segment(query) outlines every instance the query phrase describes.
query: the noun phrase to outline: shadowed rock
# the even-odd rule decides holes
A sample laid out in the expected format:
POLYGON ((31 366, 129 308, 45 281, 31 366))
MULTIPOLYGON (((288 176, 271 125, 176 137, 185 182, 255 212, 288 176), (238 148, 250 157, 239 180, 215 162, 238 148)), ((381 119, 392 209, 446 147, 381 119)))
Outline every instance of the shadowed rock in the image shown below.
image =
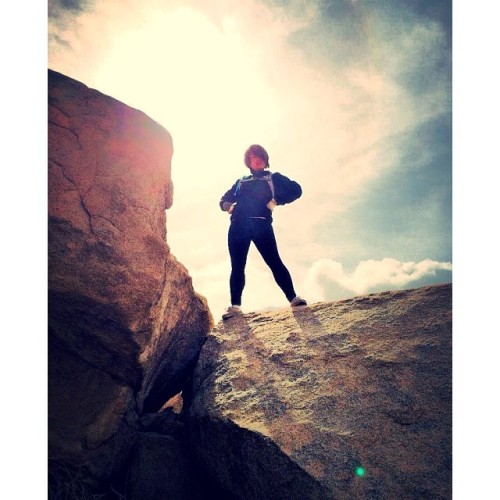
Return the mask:
POLYGON ((133 443, 139 415, 142 411, 156 411, 172 396, 179 392, 192 371, 207 333, 213 324, 205 299, 194 292, 189 273, 172 255, 166 241, 166 209, 171 206, 173 198, 171 175, 172 140, 167 131, 143 113, 59 73, 49 70, 48 186, 49 332, 49 461, 69 465, 99 483, 121 467, 133 443))
POLYGON ((381 293, 333 303, 321 303, 302 308, 247 314, 218 325, 208 337, 195 372, 189 426, 193 448, 218 483, 239 498, 249 499, 360 498, 451 498, 451 396, 451 285, 439 285, 412 290, 381 293))
POLYGON ((192 465, 184 450, 181 440, 174 435, 147 433, 139 433, 136 447, 133 454, 126 482, 126 498, 146 500, 177 499, 203 500, 207 498, 203 493, 203 485, 192 480, 196 473, 191 471, 192 465))

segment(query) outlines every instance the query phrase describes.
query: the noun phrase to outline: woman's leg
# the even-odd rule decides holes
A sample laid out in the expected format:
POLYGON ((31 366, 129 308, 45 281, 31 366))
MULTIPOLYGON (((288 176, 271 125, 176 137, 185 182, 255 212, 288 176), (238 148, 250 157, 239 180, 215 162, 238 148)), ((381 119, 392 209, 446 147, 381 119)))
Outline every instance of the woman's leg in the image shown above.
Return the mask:
POLYGON ((231 301, 231 305, 241 305, 242 294, 245 284, 245 268, 251 239, 247 228, 244 224, 238 223, 231 223, 228 234, 228 245, 231 262, 230 289, 231 301))
POLYGON ((274 233, 271 223, 258 220, 254 224, 253 240, 258 250, 266 263, 270 268, 273 274, 275 281, 285 294, 286 298, 290 301, 296 296, 291 276, 288 270, 280 258, 274 233))

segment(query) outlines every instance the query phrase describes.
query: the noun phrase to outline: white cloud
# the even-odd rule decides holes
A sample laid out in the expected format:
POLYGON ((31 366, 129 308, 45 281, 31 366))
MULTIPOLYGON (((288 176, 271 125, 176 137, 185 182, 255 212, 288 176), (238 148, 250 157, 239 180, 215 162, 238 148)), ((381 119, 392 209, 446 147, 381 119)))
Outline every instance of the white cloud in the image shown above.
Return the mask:
POLYGON ((376 289, 393 288, 400 288, 426 277, 434 276, 438 270, 452 271, 452 263, 444 262, 438 262, 428 259, 418 262, 404 262, 391 258, 385 258, 379 261, 373 260, 368 260, 360 262, 351 274, 343 269, 342 264, 331 259, 320 259, 313 263, 305 279, 305 285, 306 291, 311 301, 320 301, 327 300, 324 283, 334 283, 358 295, 366 294, 376 289))

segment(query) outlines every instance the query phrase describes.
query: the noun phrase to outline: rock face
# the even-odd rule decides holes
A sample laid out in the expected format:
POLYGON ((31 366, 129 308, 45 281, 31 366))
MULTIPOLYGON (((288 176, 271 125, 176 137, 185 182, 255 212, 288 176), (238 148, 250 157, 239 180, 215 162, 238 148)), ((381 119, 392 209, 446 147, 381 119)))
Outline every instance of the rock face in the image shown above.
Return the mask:
POLYGON ((178 393, 192 371, 206 336, 214 324, 205 299, 194 292, 188 272, 172 255, 166 241, 166 210, 172 204, 173 194, 170 166, 173 151, 171 138, 167 131, 144 114, 59 73, 49 70, 48 145, 49 257, 49 360, 49 463, 73 468, 100 483, 121 467, 136 438, 134 430, 142 411, 156 411, 172 396, 178 393))
POLYGON ((321 303, 291 310, 247 314, 220 324, 211 332, 204 346, 194 375, 193 398, 189 413, 190 438, 197 455, 220 485, 237 498, 248 499, 354 499, 451 498, 452 406, 451 367, 451 285, 437 285, 413 290, 381 293, 334 303, 321 303))

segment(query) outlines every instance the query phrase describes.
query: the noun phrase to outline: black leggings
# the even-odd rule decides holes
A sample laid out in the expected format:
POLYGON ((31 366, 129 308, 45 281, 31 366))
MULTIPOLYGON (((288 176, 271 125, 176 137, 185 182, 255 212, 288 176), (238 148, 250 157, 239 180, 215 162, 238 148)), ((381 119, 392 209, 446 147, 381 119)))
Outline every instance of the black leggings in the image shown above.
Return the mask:
POLYGON ((232 305, 241 305, 241 298, 245 283, 245 267, 250 244, 253 240, 256 247, 271 270, 276 282, 285 294, 286 298, 290 301, 296 296, 290 274, 280 258, 272 225, 270 221, 256 218, 233 222, 229 228, 228 237, 228 244, 231 261, 230 291, 232 305))

